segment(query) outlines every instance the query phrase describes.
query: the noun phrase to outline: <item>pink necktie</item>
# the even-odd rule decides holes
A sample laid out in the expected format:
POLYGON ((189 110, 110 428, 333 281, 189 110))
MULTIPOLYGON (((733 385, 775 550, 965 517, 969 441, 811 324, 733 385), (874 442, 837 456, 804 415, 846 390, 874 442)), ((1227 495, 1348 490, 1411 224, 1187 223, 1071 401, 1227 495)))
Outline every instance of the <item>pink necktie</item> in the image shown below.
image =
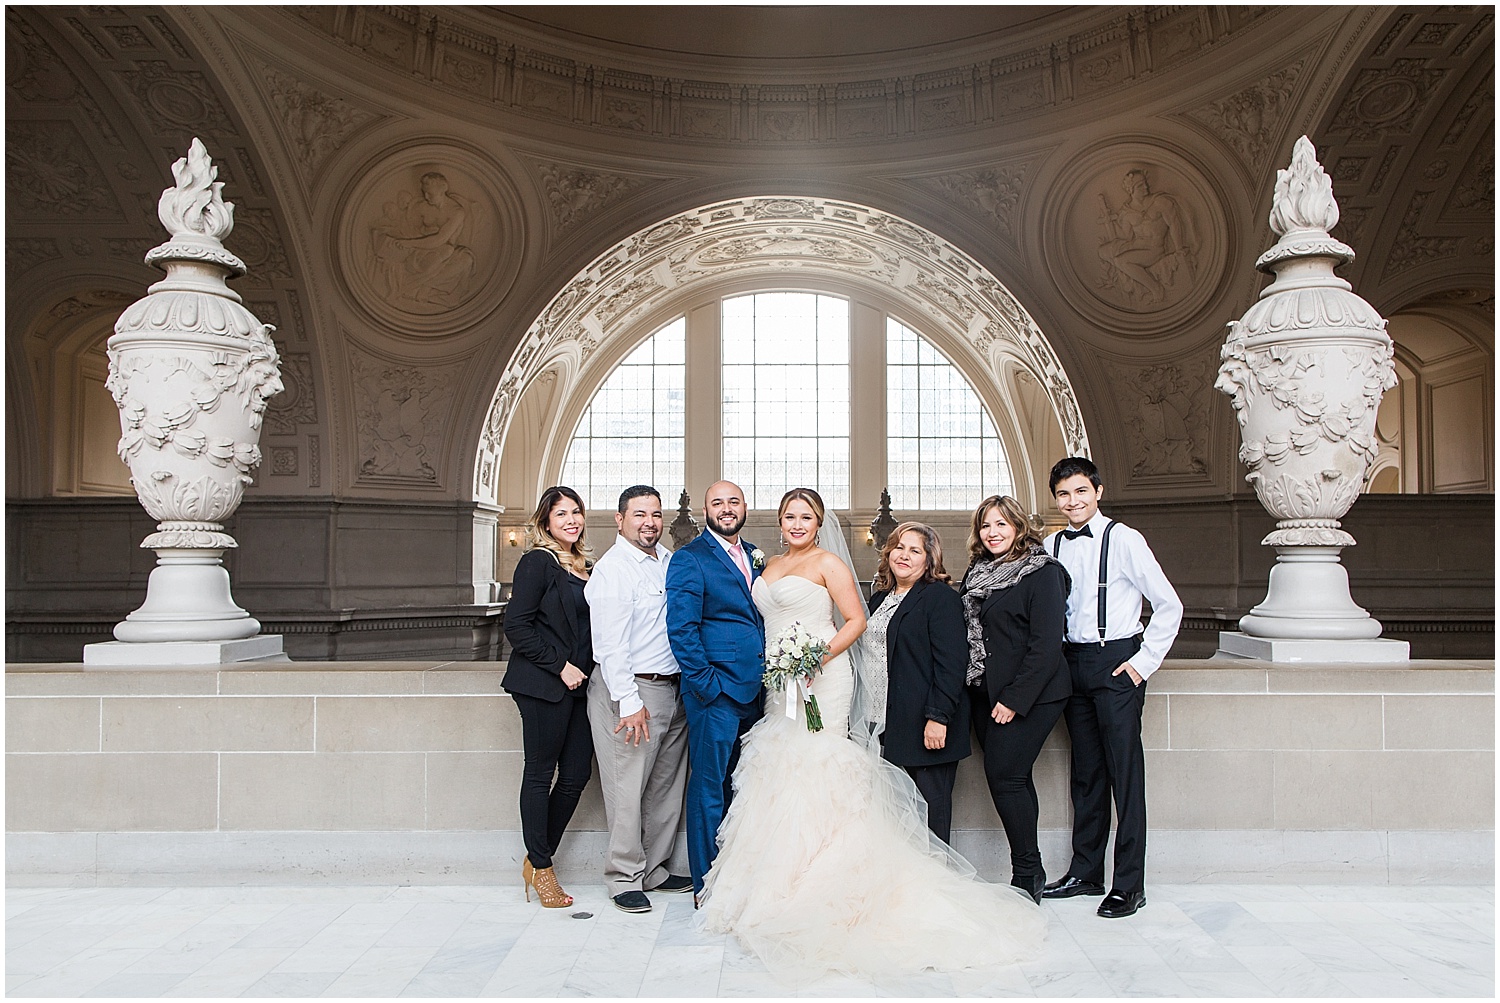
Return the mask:
POLYGON ((742 545, 738 542, 729 547, 737 565, 746 578, 747 586, 752 584, 751 571, 744 554, 742 545))

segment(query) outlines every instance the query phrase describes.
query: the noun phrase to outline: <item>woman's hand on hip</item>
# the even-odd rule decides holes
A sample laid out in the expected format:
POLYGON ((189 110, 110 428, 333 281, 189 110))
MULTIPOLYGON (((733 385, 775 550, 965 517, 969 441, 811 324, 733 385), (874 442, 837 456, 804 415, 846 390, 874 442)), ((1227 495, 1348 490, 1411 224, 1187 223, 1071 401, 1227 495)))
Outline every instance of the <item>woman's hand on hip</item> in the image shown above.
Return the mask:
POLYGON ((947 725, 935 721, 927 720, 924 730, 923 739, 925 748, 933 751, 945 748, 947 732, 947 725))
POLYGON ((569 661, 564 667, 560 675, 562 681, 571 691, 586 683, 587 675, 569 661))

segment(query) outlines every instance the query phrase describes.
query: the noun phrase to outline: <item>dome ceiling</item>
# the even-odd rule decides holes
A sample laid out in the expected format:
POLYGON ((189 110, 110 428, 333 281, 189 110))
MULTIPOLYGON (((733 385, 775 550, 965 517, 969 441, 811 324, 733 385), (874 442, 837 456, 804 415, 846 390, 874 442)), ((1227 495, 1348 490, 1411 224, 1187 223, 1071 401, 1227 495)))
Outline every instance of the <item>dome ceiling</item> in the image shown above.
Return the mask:
POLYGON ((875 14, 866 6, 581 6, 494 6, 486 9, 497 19, 547 32, 556 40, 561 32, 578 42, 637 50, 655 56, 677 56, 760 60, 837 59, 912 54, 978 43, 993 44, 1017 33, 1056 29, 1066 35, 1066 25, 1087 14, 1083 7, 1008 5, 951 7, 885 6, 875 14))

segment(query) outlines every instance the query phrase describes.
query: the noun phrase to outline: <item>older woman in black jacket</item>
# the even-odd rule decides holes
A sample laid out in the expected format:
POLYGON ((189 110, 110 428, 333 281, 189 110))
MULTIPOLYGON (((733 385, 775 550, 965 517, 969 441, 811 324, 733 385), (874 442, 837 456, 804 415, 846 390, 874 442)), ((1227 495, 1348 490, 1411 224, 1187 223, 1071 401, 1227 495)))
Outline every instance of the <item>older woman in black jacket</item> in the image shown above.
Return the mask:
POLYGON ((972 561, 963 581, 963 600, 970 650, 967 677, 991 795, 1009 841, 1012 859, 1012 884, 1028 892, 1038 903, 1046 881, 1037 836, 1039 808, 1032 772, 1041 747, 1058 720, 1071 691, 1070 675, 1063 654, 1066 602, 1071 582, 1065 569, 1041 548, 1041 539, 1016 499, 992 495, 978 506, 972 520, 970 546, 972 561))
POLYGON ((863 640, 876 658, 883 648, 887 673, 886 727, 882 737, 883 758, 907 770, 928 805, 928 826, 944 843, 950 840, 953 790, 958 762, 970 755, 967 708, 962 694, 967 657, 962 607, 943 565, 940 539, 930 526, 906 521, 892 531, 883 548, 869 605, 871 613, 863 640))
POLYGON ((591 565, 584 541, 584 508, 580 496, 568 486, 547 488, 526 528, 530 545, 515 568, 512 595, 504 616, 504 634, 513 647, 502 686, 515 699, 521 719, 524 761, 519 802, 523 840, 527 851, 522 874, 528 901, 534 888, 543 906, 554 909, 569 906, 574 900, 562 890, 553 870, 553 856, 591 775, 593 748, 587 715, 586 684, 594 666, 588 607, 583 594, 591 565))

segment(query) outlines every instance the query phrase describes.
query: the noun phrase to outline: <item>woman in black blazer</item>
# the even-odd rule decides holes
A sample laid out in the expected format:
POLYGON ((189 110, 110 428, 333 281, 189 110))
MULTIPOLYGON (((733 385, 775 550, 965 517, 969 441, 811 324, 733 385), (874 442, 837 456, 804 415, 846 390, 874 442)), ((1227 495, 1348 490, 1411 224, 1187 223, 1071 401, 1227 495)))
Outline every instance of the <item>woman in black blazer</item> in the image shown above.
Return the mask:
POLYGON ((552 858, 591 774, 593 748, 587 715, 586 684, 594 666, 588 609, 583 588, 592 565, 584 541, 584 508, 580 496, 570 488, 559 486, 546 489, 527 527, 529 546, 515 568, 512 594, 504 616, 504 633, 512 648, 502 686, 516 701, 522 724, 524 762, 519 801, 523 839, 527 854, 522 869, 528 902, 533 887, 546 908, 562 908, 574 902, 558 884, 552 858))
POLYGON ((963 582, 963 601, 969 644, 968 681, 975 725, 983 751, 987 781, 1012 851, 1012 884, 1023 889, 1039 903, 1046 880, 1037 837, 1039 806, 1032 773, 1041 747, 1058 720, 1072 688, 1063 653, 1066 602, 1071 582, 1065 569, 1041 548, 1041 539, 1018 502, 1010 497, 990 496, 974 512, 969 543, 972 560, 963 582))
POLYGON ((962 607, 943 565, 940 539, 932 527, 909 521, 898 526, 885 541, 869 604, 871 615, 862 641, 877 652, 884 647, 888 683, 885 731, 882 736, 882 757, 906 770, 927 802, 929 829, 946 843, 950 840, 953 790, 958 762, 969 755, 968 710, 962 693, 967 657, 962 607))

